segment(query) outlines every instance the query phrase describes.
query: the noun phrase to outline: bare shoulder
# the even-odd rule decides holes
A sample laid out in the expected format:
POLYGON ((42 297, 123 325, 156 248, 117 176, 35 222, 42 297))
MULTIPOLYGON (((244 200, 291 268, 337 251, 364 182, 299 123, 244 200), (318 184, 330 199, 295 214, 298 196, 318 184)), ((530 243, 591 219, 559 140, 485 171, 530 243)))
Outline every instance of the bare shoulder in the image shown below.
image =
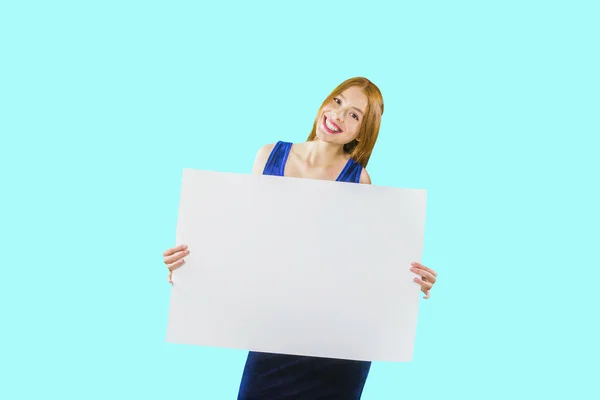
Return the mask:
POLYGON ((268 144, 261 147, 256 154, 254 163, 252 171, 253 174, 262 174, 263 170, 272 151, 276 144, 277 143, 271 143, 273 144, 268 144))
POLYGON ((363 184, 371 184, 371 180, 369 175, 365 168, 363 168, 361 172, 360 179, 360 183, 363 184))

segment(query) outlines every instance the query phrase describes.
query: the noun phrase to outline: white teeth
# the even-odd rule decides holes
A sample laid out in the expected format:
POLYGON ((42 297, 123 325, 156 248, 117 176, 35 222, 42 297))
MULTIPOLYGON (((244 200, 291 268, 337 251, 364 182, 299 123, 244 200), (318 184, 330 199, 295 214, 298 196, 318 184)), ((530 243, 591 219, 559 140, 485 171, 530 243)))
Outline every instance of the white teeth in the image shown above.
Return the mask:
POLYGON ((328 118, 326 118, 325 123, 327 127, 331 130, 336 132, 340 132, 340 130, 330 123, 328 118))

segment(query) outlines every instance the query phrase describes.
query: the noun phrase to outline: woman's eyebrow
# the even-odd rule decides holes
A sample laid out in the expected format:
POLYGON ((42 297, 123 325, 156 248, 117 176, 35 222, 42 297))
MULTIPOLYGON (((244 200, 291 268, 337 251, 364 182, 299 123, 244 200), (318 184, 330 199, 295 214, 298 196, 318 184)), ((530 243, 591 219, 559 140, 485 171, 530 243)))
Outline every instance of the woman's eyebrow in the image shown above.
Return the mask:
MULTIPOLYGON (((353 108, 357 111, 363 115, 364 115, 364 112, 358 108, 354 106, 351 108, 353 108)), ((346 98, 341 94, 339 94, 339 98, 340 97, 344 100, 346 100, 346 98)))

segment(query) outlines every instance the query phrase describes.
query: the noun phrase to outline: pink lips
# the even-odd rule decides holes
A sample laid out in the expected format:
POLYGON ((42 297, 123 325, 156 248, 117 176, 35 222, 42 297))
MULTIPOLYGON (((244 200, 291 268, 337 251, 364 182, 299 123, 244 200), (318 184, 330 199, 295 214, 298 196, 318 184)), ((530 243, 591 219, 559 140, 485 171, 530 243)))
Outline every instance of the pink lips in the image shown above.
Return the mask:
POLYGON ((324 128, 328 133, 333 134, 337 134, 342 133, 342 131, 340 127, 336 124, 333 121, 329 120, 329 123, 334 126, 339 130, 339 132, 333 131, 328 128, 326 122, 328 120, 326 116, 324 114, 323 125, 324 128))

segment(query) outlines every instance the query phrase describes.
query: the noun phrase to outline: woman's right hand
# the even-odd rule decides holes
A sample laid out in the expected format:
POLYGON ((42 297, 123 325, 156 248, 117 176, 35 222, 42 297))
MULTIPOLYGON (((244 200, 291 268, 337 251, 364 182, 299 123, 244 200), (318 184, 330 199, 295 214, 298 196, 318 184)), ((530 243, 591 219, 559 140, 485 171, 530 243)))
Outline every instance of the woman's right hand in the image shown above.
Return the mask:
POLYGON ((172 284, 172 271, 182 266, 185 262, 184 258, 190 253, 186 245, 182 245, 166 250, 163 254, 163 260, 169 271, 168 282, 172 284))

